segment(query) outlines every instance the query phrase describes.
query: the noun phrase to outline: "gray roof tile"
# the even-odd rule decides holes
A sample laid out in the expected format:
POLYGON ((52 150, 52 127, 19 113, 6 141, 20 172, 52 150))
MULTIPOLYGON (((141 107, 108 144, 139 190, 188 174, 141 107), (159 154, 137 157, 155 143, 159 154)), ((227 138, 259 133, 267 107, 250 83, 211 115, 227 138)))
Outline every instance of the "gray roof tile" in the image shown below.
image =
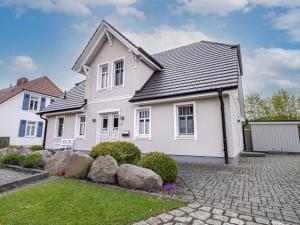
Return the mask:
POLYGON ((143 87, 134 96, 130 101, 138 101, 150 99, 162 98, 174 96, 205 92, 218 89, 219 88, 236 88, 238 84, 239 66, 239 59, 237 45, 231 45, 202 41, 196 43, 170 50, 153 55, 153 57, 165 68, 160 71, 154 72, 153 74, 143 87))
POLYGON ((74 86, 71 90, 66 93, 66 97, 61 97, 57 99, 51 104, 49 105, 42 111, 39 113, 46 113, 58 111, 63 111, 68 110, 79 109, 83 107, 86 103, 85 98, 85 81, 82 81, 74 86))

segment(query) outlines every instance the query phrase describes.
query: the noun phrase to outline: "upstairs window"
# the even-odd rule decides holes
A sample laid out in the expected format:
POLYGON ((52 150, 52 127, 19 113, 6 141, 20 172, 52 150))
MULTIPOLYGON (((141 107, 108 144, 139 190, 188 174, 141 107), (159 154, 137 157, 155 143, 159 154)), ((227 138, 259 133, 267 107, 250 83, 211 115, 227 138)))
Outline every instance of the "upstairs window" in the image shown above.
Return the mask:
POLYGON ((124 60, 122 59, 120 60, 118 60, 114 62, 114 86, 123 86, 124 82, 124 60))
POLYGON ((30 96, 29 106, 29 110, 32 111, 36 111, 38 110, 39 98, 35 96, 30 96))
POLYGON ((109 78, 109 67, 108 63, 106 64, 104 64, 99 66, 98 82, 97 86, 99 87, 96 89, 104 89, 108 88, 109 78))

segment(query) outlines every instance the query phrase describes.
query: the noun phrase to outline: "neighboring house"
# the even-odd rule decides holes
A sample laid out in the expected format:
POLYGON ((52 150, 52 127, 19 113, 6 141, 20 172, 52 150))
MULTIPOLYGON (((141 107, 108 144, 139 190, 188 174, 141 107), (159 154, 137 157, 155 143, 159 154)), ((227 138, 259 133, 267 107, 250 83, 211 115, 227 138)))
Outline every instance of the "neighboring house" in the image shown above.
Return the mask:
POLYGON ((86 80, 78 84, 68 92, 65 98, 60 98, 44 110, 42 114, 47 117, 48 125, 46 140, 46 147, 51 148, 63 138, 69 138, 74 139, 74 150, 89 150, 99 142, 121 140, 134 142, 145 153, 152 151, 162 151, 180 160, 204 160, 224 162, 224 157, 232 161, 238 157, 243 147, 242 123, 244 119, 244 110, 241 79, 242 67, 239 45, 223 44, 203 41, 152 55, 134 44, 108 23, 103 20, 74 65, 73 70, 85 76, 86 80))
POLYGON ((46 107, 57 98, 64 94, 48 77, 44 76, 30 81, 26 78, 22 78, 18 79, 16 85, 0 90, 0 137, 10 137, 10 145, 23 145, 25 146, 38 145, 43 145, 43 137, 45 126, 45 121, 35 114, 46 107))

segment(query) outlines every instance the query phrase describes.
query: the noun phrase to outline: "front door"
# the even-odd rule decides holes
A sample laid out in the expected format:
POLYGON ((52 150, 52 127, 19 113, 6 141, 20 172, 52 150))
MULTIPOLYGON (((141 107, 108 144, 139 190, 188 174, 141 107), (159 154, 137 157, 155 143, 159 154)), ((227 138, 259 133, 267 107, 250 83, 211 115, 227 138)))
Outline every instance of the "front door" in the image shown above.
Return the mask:
POLYGON ((110 141, 119 140, 119 114, 117 113, 107 113, 105 114, 100 114, 100 140, 101 142, 106 141, 110 141))

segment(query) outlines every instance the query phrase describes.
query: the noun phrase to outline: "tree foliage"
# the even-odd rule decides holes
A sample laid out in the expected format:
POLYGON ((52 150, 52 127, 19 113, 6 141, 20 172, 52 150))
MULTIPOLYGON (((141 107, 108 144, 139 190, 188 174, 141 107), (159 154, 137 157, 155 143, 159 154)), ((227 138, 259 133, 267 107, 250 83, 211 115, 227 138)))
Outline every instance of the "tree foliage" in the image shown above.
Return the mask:
POLYGON ((250 120, 300 120, 300 97, 291 92, 283 89, 280 89, 270 97, 263 97, 258 93, 253 93, 245 97, 245 104, 247 119, 250 120))

